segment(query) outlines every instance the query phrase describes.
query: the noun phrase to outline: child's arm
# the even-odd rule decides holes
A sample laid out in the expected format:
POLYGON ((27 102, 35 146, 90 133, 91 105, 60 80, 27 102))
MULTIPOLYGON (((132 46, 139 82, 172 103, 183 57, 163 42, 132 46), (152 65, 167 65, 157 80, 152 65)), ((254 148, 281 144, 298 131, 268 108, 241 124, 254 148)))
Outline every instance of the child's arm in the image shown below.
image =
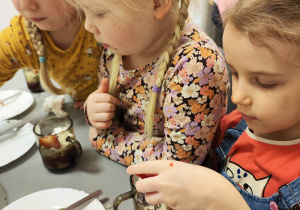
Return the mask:
POLYGON ((151 204, 165 203, 169 207, 173 209, 226 209, 231 210, 250 209, 246 202, 233 185, 222 176, 216 172, 205 167, 176 161, 149 161, 137 164, 128 167, 127 173, 132 174, 157 174, 157 176, 146 178, 137 182, 136 187, 139 192, 146 193, 146 201, 151 204))
MULTIPOLYGON (((159 159, 174 159, 197 164, 201 164, 207 153, 212 141, 216 127, 226 103, 227 81, 225 66, 223 58, 214 51, 206 48, 199 47, 195 49, 188 48, 187 52, 192 58, 182 56, 182 60, 177 61, 176 66, 172 68, 166 73, 168 80, 166 85, 167 89, 163 91, 164 96, 164 100, 160 101, 162 108, 158 114, 165 118, 154 123, 157 129, 161 129, 161 134, 148 139, 143 135, 143 132, 138 130, 138 126, 143 127, 137 118, 137 126, 133 129, 128 129, 128 126, 122 126, 122 124, 114 125, 104 130, 96 130, 91 127, 90 136, 90 140, 95 147, 97 151, 106 156, 125 165, 129 165, 143 161, 159 159), (182 83, 182 78, 188 79, 182 83), (98 136, 91 136, 97 132, 98 136), (205 70, 199 69, 202 66, 205 70), (204 56, 199 56, 202 52, 204 56), (196 59, 192 55, 197 55, 196 59)), ((135 95, 133 99, 140 100, 135 95)), ((145 103, 139 101, 136 103, 145 103)))
POLYGON ((38 58, 36 53, 31 43, 25 28, 22 24, 23 18, 20 16, 16 16, 10 21, 10 26, 4 29, 0 33, 0 88, 6 81, 10 80, 19 69, 25 67, 25 66, 30 68, 37 69, 39 65, 38 62, 38 58))

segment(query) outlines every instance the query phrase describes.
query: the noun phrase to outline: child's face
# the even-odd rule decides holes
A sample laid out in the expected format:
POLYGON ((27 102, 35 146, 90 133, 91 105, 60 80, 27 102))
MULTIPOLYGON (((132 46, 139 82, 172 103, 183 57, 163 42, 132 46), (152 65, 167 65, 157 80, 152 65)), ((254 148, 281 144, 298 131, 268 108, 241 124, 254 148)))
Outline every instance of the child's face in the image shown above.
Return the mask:
POLYGON ((76 10, 67 3, 62 3, 62 0, 12 0, 15 7, 20 14, 27 19, 36 24, 39 29, 49 31, 57 31, 69 26, 72 20, 74 20, 76 16, 76 10))
POLYGON ((138 1, 139 4, 143 4, 145 12, 134 12, 125 6, 117 3, 115 1, 107 3, 107 0, 75 0, 76 4, 84 11, 86 19, 85 28, 89 31, 94 34, 97 41, 103 44, 103 47, 108 48, 115 54, 122 55, 129 55, 146 54, 150 52, 153 47, 153 43, 160 38, 161 33, 157 26, 156 21, 152 13, 150 8, 153 4, 148 1, 138 1))
POLYGON ((277 53, 289 62, 287 63, 273 54, 266 48, 253 45, 250 41, 248 37, 240 32, 228 22, 225 28, 223 39, 224 49, 226 60, 232 72, 232 101, 237 105, 237 109, 241 112, 249 127, 257 135, 266 138, 276 140, 292 140, 300 137, 300 67, 299 54, 297 55, 296 51, 286 44, 274 41, 270 41, 276 48, 277 53))

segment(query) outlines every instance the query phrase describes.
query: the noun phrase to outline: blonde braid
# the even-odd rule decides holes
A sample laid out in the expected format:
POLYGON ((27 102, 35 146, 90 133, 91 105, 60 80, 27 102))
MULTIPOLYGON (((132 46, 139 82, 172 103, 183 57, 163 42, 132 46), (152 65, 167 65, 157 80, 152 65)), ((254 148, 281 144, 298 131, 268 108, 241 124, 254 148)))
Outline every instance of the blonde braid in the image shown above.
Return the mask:
POLYGON ((40 71, 40 79, 42 83, 43 88, 44 88, 48 91, 54 94, 60 95, 67 94, 68 92, 62 89, 56 88, 51 81, 49 74, 45 67, 46 56, 45 49, 40 31, 39 30, 35 24, 27 20, 25 20, 25 26, 29 34, 34 47, 39 57, 40 71))
POLYGON ((158 62, 158 74, 157 78, 156 83, 153 88, 153 91, 150 97, 150 100, 147 109, 147 111, 145 119, 145 123, 144 134, 148 137, 146 138, 151 138, 153 134, 154 115, 158 93, 161 89, 164 77, 165 74, 170 64, 170 60, 173 56, 176 48, 178 45, 179 41, 181 37, 181 33, 183 29, 185 24, 185 20, 187 19, 188 15, 188 9, 190 1, 191 0, 181 0, 181 6, 179 10, 179 14, 176 27, 175 28, 172 38, 166 49, 160 58, 158 62))
POLYGON ((119 74, 119 70, 121 57, 120 55, 114 55, 114 56, 111 63, 111 72, 109 74, 109 91, 108 91, 110 95, 115 96, 116 96, 115 91, 116 93, 117 79, 119 74))

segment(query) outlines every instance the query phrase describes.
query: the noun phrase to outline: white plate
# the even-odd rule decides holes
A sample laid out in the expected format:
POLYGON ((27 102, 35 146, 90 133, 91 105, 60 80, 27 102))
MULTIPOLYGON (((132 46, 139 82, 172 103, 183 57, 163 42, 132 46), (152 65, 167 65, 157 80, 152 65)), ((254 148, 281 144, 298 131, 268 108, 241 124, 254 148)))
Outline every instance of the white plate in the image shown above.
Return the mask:
MULTIPOLYGON (((0 121, 0 132, 1 132, 12 126, 14 126, 20 122, 22 120, 17 120, 14 119, 10 120, 6 120, 0 121)), ((1 135, 0 138, 2 137, 1 135)))
MULTIPOLYGON (((69 188, 52 188, 54 189, 49 189, 36 192, 28 195, 19 199, 5 207, 3 210, 20 210, 18 209, 27 210, 57 210, 61 208, 66 207, 88 195, 88 194, 82 191, 77 190, 69 188)), ((85 204, 75 209, 78 210, 105 210, 104 206, 96 198, 92 201, 85 204)))
MULTIPOLYGON (((21 91, 22 93, 16 97, 9 100, 3 105, 0 105, 0 120, 3 120, 11 118, 27 110, 32 104, 34 100, 33 95, 30 93, 26 91, 21 91)), ((3 100, 8 97, 20 91, 21 90, 3 90, 5 91, 0 91, 0 99, 3 100)))
MULTIPOLYGON (((23 126, 14 132, 11 132, 0 136, 0 167, 5 165, 15 160, 20 157, 24 154, 32 147, 35 142, 35 137, 33 133, 33 125, 29 123, 28 123, 23 126)), ((0 121, 0 126, 6 127, 5 124, 6 123, 8 124, 9 121, 0 121)))
POLYGON ((3 209, 7 204, 7 196, 5 191, 1 184, 0 185, 0 209, 3 209))

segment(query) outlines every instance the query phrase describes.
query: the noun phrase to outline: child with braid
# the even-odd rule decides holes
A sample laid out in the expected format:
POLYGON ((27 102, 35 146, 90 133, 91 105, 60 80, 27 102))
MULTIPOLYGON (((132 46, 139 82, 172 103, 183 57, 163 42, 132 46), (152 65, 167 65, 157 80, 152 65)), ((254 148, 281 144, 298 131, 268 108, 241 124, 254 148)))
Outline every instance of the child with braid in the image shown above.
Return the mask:
POLYGON ((86 29, 94 34, 98 42, 102 43, 104 50, 100 65, 101 78, 109 76, 101 80, 100 87, 88 97, 85 109, 88 123, 91 125, 89 137, 92 144, 99 153, 113 160, 125 165, 129 165, 144 161, 159 159, 173 159, 196 164, 201 164, 209 149, 219 120, 226 107, 226 100, 228 85, 228 78, 224 60, 214 42, 188 19, 188 12, 189 0, 143 0, 136 1, 126 0, 75 0, 76 5, 84 11, 86 19, 85 25, 86 29))
POLYGON ((93 35, 85 30, 76 10, 70 5, 59 0, 45 0, 41 1, 35 0, 12 0, 15 7, 21 16, 15 16, 11 21, 10 26, 0 32, 0 86, 12 78, 19 69, 27 67, 35 70, 39 70, 42 83, 44 88, 55 94, 70 94, 72 98, 76 101, 75 106, 77 108, 82 107, 83 102, 92 91, 96 90, 98 82, 97 75, 97 71, 100 60, 100 55, 102 50, 98 45, 93 35), (52 78, 62 87, 58 88, 52 84, 52 78))

